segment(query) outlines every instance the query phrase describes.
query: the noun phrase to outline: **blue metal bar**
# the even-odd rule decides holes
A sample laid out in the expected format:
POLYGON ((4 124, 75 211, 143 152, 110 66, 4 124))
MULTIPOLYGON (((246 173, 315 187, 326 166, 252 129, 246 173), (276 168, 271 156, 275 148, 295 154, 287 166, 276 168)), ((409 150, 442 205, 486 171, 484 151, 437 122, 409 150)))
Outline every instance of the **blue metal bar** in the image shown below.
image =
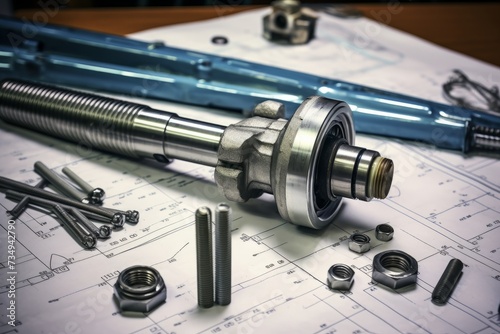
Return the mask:
POLYGON ((498 114, 452 106, 341 81, 244 61, 165 46, 161 43, 149 43, 117 36, 51 25, 38 25, 9 18, 0 18, 0 78, 13 78, 106 91, 133 96, 168 100, 191 104, 250 112, 260 102, 270 99, 284 103, 290 115, 305 98, 312 95, 318 95, 347 102, 353 111, 356 130, 360 132, 423 141, 442 148, 459 150, 466 152, 476 146, 480 146, 498 149, 498 137, 493 138, 493 145, 487 144, 491 136, 485 141, 475 141, 475 135, 479 128, 497 137, 500 127, 500 118, 498 114))

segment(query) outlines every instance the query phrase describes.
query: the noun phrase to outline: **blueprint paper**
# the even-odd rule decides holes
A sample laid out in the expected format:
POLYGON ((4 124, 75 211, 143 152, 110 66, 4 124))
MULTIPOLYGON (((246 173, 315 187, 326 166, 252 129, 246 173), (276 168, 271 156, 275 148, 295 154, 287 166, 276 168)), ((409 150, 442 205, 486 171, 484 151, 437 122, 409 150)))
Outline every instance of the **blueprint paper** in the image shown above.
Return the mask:
MULTIPOLYGON (((356 145, 376 150, 396 163, 394 181, 388 199, 368 202, 346 200, 335 223, 320 231, 298 227, 281 220, 270 194, 243 204, 230 203, 233 210, 232 241, 232 303, 203 310, 197 306, 194 213, 199 206, 213 207, 224 200, 213 181, 213 168, 180 161, 164 166, 154 162, 138 162, 0 123, 0 174, 33 185, 40 179, 33 170, 34 161, 40 160, 56 171, 68 166, 89 182, 106 190, 105 206, 140 210, 141 222, 113 232, 111 239, 99 241, 95 250, 83 250, 50 215, 30 208, 15 221, 16 327, 10 326, 8 316, 10 272, 7 249, 10 224, 6 215, 1 212, 0 255, 0 333, 273 333, 280 332, 323 333, 499 333, 500 269, 499 229, 500 225, 500 183, 498 159, 484 155, 469 155, 439 150, 427 145, 373 136, 357 135, 356 145), (136 264, 153 266, 165 279, 168 301, 150 314, 121 314, 113 300, 113 285, 121 270, 136 264), (417 285, 395 291, 371 282, 371 264, 375 254, 388 249, 404 250, 420 263, 417 285), (431 293, 447 263, 454 257, 464 261, 463 275, 448 304, 440 307, 431 303, 431 293), (332 291, 326 285, 327 269, 335 263, 346 263, 355 270, 355 283, 349 292, 332 291), (363 255, 348 250, 348 237, 353 231, 370 235, 372 249, 363 255), (388 222, 395 230, 394 240, 379 242, 374 235, 375 226, 388 222)), ((470 75, 498 82, 500 72, 497 68, 439 48, 389 28, 377 25, 380 32, 365 48, 351 43, 359 30, 373 22, 365 19, 341 20, 322 14, 318 22, 317 39, 307 46, 289 48, 272 45, 260 38, 261 18, 267 11, 261 10, 210 21, 164 28, 134 35, 149 40, 165 39, 169 45, 252 60, 293 67, 300 63, 301 70, 402 92, 441 101, 440 85, 453 68, 460 68, 470 75), (342 46, 349 57, 343 57, 322 42, 335 31, 332 41, 342 46), (209 44, 215 34, 229 37, 229 49, 209 44)), ((154 101, 139 101, 156 108, 175 112, 182 116, 226 125, 243 118, 235 113, 154 101)), ((16 205, 0 194, 2 212, 16 205)))

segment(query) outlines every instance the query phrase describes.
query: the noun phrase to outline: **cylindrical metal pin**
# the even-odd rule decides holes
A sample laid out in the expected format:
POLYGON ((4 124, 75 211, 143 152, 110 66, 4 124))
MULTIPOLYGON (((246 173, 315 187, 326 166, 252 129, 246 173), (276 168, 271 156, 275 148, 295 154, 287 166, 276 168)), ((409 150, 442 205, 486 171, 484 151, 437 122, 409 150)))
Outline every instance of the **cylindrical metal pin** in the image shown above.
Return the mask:
POLYGON ((215 297, 215 302, 220 305, 228 305, 231 301, 231 208, 226 203, 220 203, 215 210, 215 297))
POLYGON ((214 302, 213 260, 212 257, 212 231, 211 212, 209 208, 205 207, 197 208, 195 215, 197 261, 197 283, 198 305, 203 308, 209 308, 213 306, 214 302))
POLYGON ((40 161, 37 161, 34 165, 35 171, 48 181, 61 192, 65 195, 76 200, 86 203, 88 203, 87 196, 77 189, 68 183, 57 174, 50 169, 44 164, 40 161))
POLYGON ((432 293, 432 302, 437 305, 444 305, 447 301, 451 295, 458 281, 461 276, 463 267, 463 263, 458 259, 451 259, 434 289, 432 293))

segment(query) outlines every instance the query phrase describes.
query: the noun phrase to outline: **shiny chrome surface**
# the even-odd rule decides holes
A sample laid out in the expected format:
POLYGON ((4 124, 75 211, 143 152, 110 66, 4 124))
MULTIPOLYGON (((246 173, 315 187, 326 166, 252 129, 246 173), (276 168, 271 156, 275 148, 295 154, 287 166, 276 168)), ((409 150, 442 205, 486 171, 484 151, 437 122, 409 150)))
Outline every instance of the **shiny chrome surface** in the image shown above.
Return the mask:
POLYGON ((164 151, 165 156, 171 158, 175 158, 211 166, 215 166, 218 160, 217 153, 222 134, 223 134, 225 127, 208 123, 180 118, 181 117, 173 117, 168 123, 165 130, 164 151))
MULTIPOLYGON (((183 118, 144 106, 52 87, 16 81, 5 81, 0 84, 0 118, 12 123, 78 142, 84 141, 86 145, 134 157, 149 157, 165 163, 170 157, 214 166, 216 183, 228 199, 241 202, 258 197, 264 192, 274 194, 279 212, 284 219, 293 223, 313 228, 321 228, 333 221, 343 197, 367 200, 385 197, 390 189, 393 172, 392 160, 381 158, 377 152, 352 146, 355 134, 351 111, 346 103, 317 96, 310 97, 303 102, 289 121, 281 118, 283 107, 280 103, 264 102, 256 107, 257 115, 226 127, 183 118), (105 120, 102 132, 95 128, 105 120)), ((126 214, 127 221, 133 222, 134 213, 119 213, 126 214)))

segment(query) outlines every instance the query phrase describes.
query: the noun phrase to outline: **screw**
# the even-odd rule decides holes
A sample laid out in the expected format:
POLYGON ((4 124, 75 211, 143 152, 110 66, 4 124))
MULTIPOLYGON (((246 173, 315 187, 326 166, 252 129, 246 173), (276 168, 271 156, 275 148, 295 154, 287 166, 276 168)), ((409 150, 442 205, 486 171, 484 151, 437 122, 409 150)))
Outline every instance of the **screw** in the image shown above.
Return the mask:
POLYGON ((101 188, 95 188, 88 183, 84 180, 68 167, 63 167, 62 172, 67 176, 80 187, 81 187, 83 191, 87 193, 87 198, 91 204, 101 204, 105 197, 105 191, 101 188))
POLYGON ((220 305, 228 305, 231 301, 231 221, 231 208, 226 203, 219 203, 215 211, 215 297, 215 301, 220 305))
POLYGON ((52 208, 52 212, 58 217, 69 232, 86 248, 91 248, 95 247, 96 239, 90 234, 85 231, 81 226, 77 224, 69 214, 59 205, 54 205, 52 208))
POLYGON ((115 228, 122 228, 126 218, 125 213, 118 211, 95 206, 77 201, 57 194, 33 187, 23 183, 4 177, 0 176, 0 187, 10 189, 30 195, 33 198, 38 197, 81 209, 108 218, 115 228))
POLYGON ((87 197, 81 192, 74 187, 69 184, 57 174, 47 167, 46 165, 39 161, 34 164, 35 171, 48 181, 61 192, 66 195, 76 200, 83 202, 88 202, 87 197))
POLYGON ((109 238, 109 237, 111 233, 111 229, 110 227, 106 225, 102 225, 98 228, 79 210, 75 208, 71 208, 69 212, 70 212, 73 217, 80 223, 91 233, 97 238, 104 238, 102 239, 109 238))
MULTIPOLYGON (((7 211, 7 213, 11 215, 11 219, 16 219, 23 213, 25 209, 28 205, 30 200, 29 196, 26 196, 22 198, 12 210, 7 211)), ((46 180, 42 178, 42 180, 33 187, 37 188, 42 189, 47 185, 47 181, 46 180)))
POLYGON ((212 249, 212 241, 211 212, 209 208, 205 207, 197 208, 195 215, 196 241, 197 255, 197 282, 198 304, 200 307, 209 308, 213 306, 214 302, 213 270, 212 249))
POLYGON ((451 259, 434 289, 432 293, 432 302, 437 305, 444 305, 447 301, 451 295, 458 281, 462 274, 463 264, 459 259, 451 259))

